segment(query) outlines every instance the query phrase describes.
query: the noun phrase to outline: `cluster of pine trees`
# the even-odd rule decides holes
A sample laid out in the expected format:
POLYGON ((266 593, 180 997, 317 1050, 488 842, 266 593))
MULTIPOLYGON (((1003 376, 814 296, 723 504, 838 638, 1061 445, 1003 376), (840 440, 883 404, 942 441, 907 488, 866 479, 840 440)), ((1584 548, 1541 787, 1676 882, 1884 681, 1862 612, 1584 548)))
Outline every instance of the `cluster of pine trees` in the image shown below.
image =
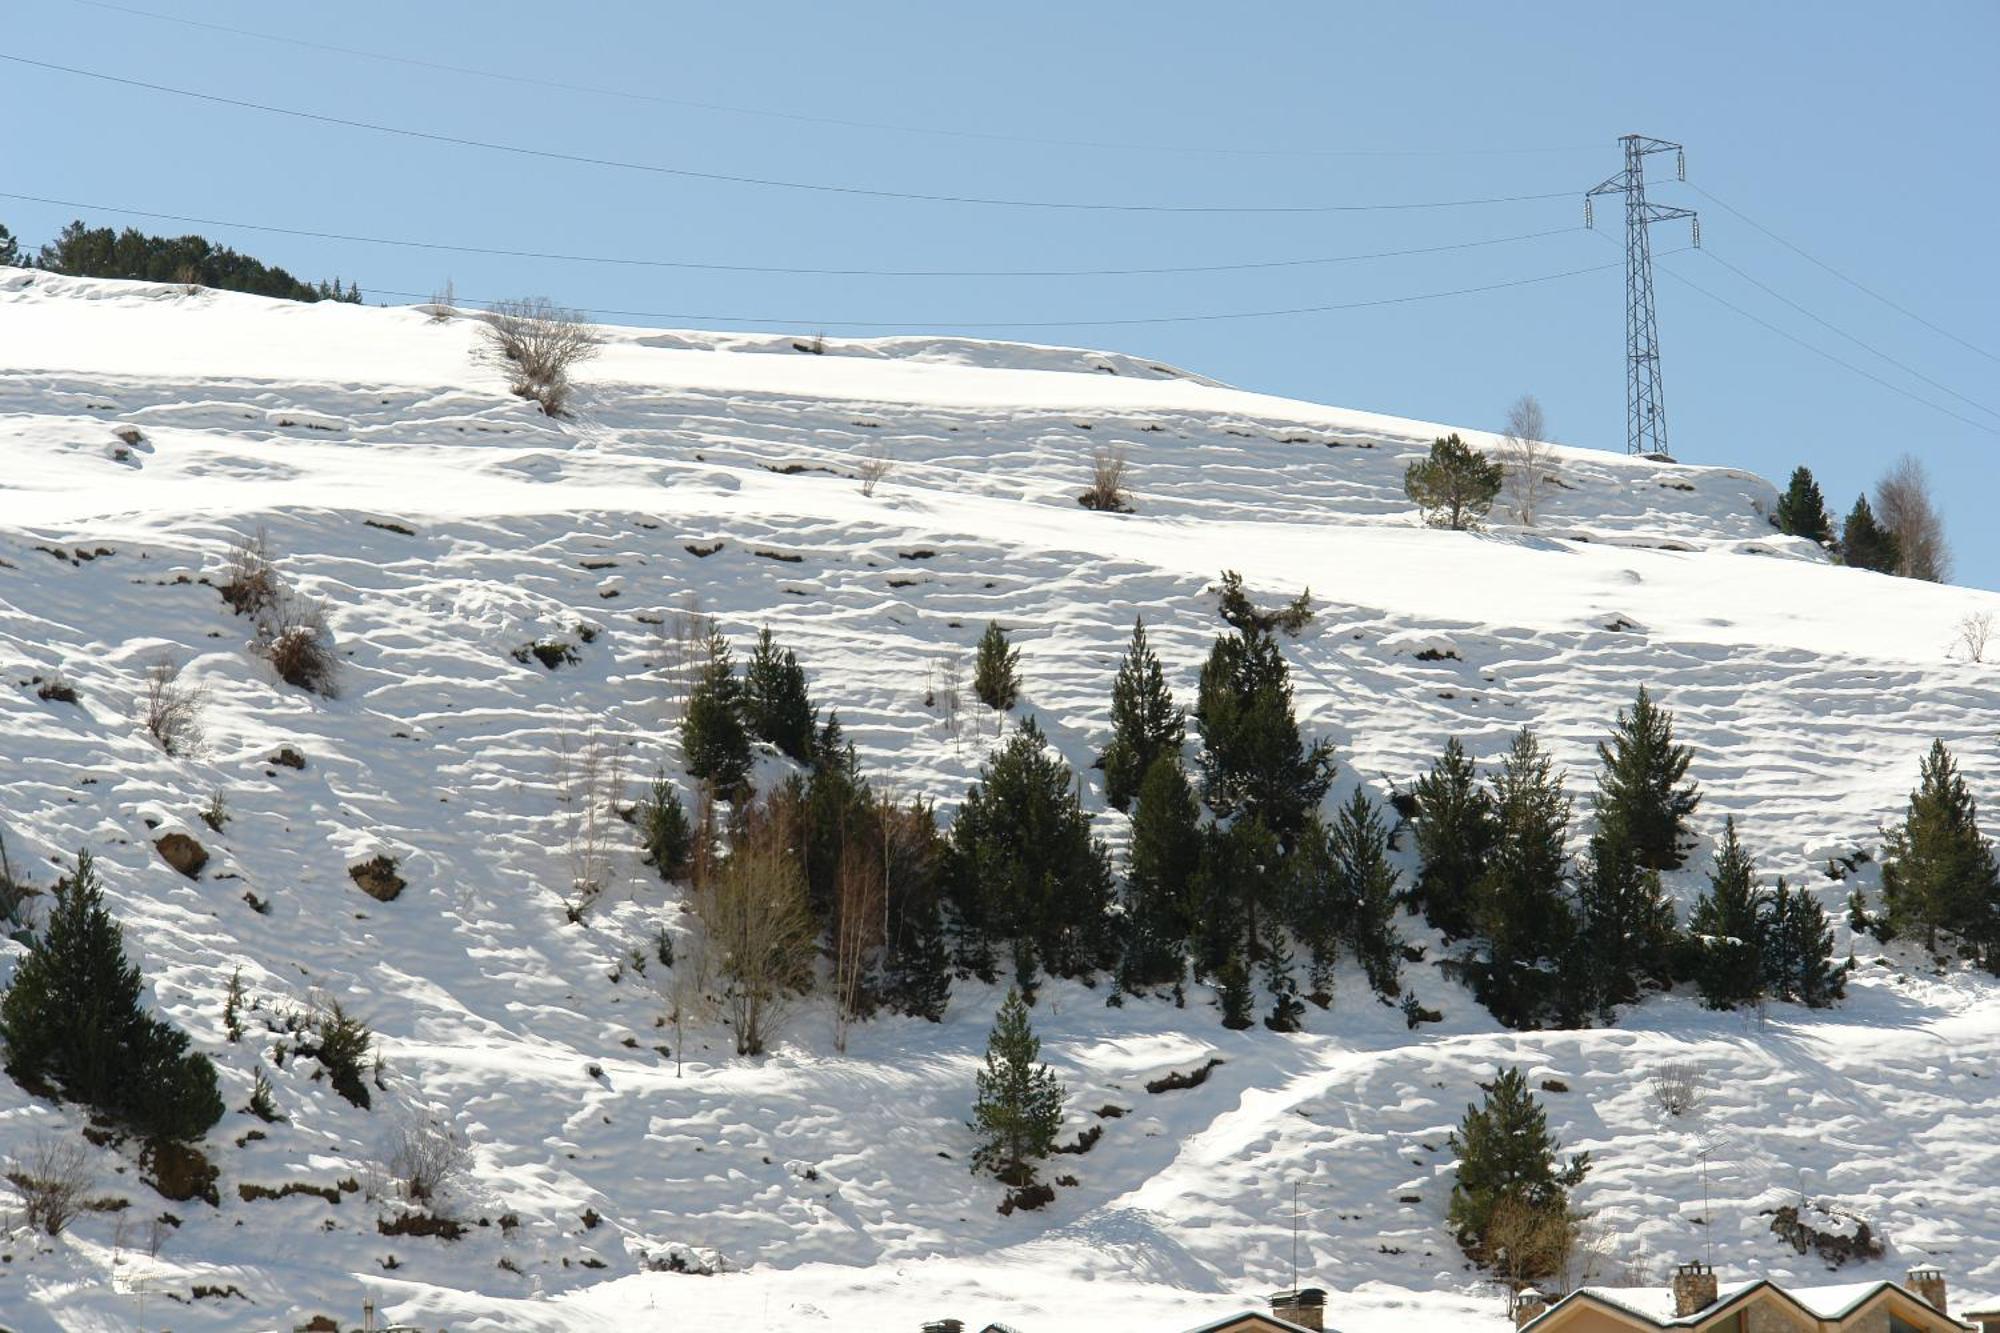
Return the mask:
POLYGON ((5 228, 0 226, 0 264, 37 266, 47 271, 74 276, 189 284, 304 302, 328 300, 359 304, 362 298, 357 284, 333 282, 307 283, 280 269, 196 235, 169 237, 149 235, 134 229, 91 228, 75 219, 31 258, 5 228))
POLYGON ((1923 469, 1907 455, 1878 482, 1876 505, 1864 494, 1860 495, 1837 529, 1810 468, 1796 467, 1771 519, 1783 533, 1811 540, 1851 567, 1941 582, 1949 571, 1942 524, 1930 500, 1923 469))

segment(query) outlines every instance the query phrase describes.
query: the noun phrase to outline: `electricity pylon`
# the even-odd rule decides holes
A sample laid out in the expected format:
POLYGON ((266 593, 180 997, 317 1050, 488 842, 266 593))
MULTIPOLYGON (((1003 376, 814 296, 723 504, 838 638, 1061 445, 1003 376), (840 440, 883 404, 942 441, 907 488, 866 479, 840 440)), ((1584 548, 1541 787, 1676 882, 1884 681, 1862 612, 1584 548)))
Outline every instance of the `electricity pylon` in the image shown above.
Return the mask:
POLYGON ((1644 158, 1652 153, 1676 152, 1678 179, 1686 179, 1683 146, 1637 134, 1623 136, 1625 169, 1585 194, 1585 226, 1594 226, 1592 199, 1601 194, 1624 193, 1626 210, 1627 398, 1628 454, 1667 454, 1668 448, 1648 227, 1652 222, 1690 218, 1694 245, 1700 246, 1699 220, 1694 210, 1648 203, 1645 196, 1644 158))

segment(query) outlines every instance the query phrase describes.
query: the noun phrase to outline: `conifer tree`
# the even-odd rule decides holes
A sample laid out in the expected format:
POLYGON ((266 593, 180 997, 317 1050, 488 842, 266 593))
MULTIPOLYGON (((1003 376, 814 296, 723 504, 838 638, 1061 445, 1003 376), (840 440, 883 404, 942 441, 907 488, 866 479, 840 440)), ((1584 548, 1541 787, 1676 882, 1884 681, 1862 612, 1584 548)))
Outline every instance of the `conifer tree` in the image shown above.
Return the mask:
POLYGON ((688 772, 721 795, 731 796, 746 786, 751 765, 750 741, 742 717, 742 686, 735 673, 729 643, 719 630, 712 630, 707 645, 707 660, 689 693, 682 723, 682 751, 688 772))
POLYGON ((1201 673, 1196 715, 1203 739, 1201 759, 1205 796, 1211 809, 1224 816, 1244 811, 1258 815, 1287 852, 1305 827, 1307 814, 1316 808, 1330 785, 1334 766, 1330 747, 1325 741, 1303 742, 1294 713, 1289 673, 1275 638, 1267 631, 1254 629, 1218 636, 1201 673))
POLYGON ((1129 991, 1152 985, 1180 983, 1184 973, 1187 942, 1192 931, 1195 883, 1201 856, 1200 809, 1177 753, 1169 751, 1155 757, 1139 790, 1133 819, 1126 896, 1127 937, 1121 963, 1120 984, 1129 991))
POLYGON ((1405 478, 1406 496, 1418 507, 1427 526, 1460 530, 1475 530, 1487 514, 1505 479, 1504 467, 1467 446, 1455 433, 1433 441, 1428 457, 1409 464, 1405 478))
MULTIPOLYGON (((1479 1262, 1493 1262, 1495 1216, 1507 1205, 1518 1205, 1558 1226, 1573 1226, 1569 1197, 1591 1169, 1590 1153, 1576 1154, 1559 1167, 1560 1144, 1548 1130, 1545 1111, 1531 1093, 1520 1068, 1502 1070, 1478 1108, 1469 1105, 1459 1128, 1448 1140, 1459 1158, 1447 1216, 1465 1253, 1479 1262)), ((1515 1275, 1527 1279, 1548 1275, 1544 1272, 1526 1272, 1515 1275)))
POLYGON ((1249 972, 1240 953, 1231 952, 1215 973, 1218 1005, 1222 1014, 1222 1026, 1231 1030, 1249 1029, 1253 1022, 1252 1010, 1253 1002, 1249 972))
POLYGON ((1764 955, 1768 895, 1756 886, 1754 865, 1739 840, 1732 816, 1726 819, 1724 836, 1708 878, 1710 886, 1693 907, 1689 927, 1695 954, 1695 979, 1706 1007, 1728 1009, 1757 1002, 1763 995, 1767 962, 1764 955))
POLYGON ((655 776, 647 799, 641 803, 638 813, 641 831, 648 857, 663 880, 674 881, 685 877, 693 841, 693 830, 677 791, 662 772, 655 776))
POLYGON ((1294 885, 1282 847, 1260 816, 1243 815, 1227 827, 1213 827, 1204 842, 1195 890, 1196 920, 1193 932, 1197 974, 1212 977, 1232 954, 1239 956, 1247 971, 1263 959, 1294 914, 1291 896, 1294 885))
POLYGON ((898 1012, 939 1022, 945 1013, 951 986, 951 965, 941 901, 941 871, 945 853, 930 803, 918 798, 899 805, 886 796, 878 796, 874 809, 888 918, 883 983, 884 1000, 898 1012))
POLYGON ((1942 740, 1935 740, 1921 767, 1919 788, 1912 792, 1904 820, 1890 831, 1883 868, 1883 887, 1888 927, 1898 935, 1922 935, 1927 947, 1935 953, 1940 932, 1956 935, 1976 950, 1988 966, 2000 971, 2000 877, 1990 845, 1979 829, 1977 805, 1942 740))
POLYGON ((1833 933, 1825 911, 1805 888, 1789 888, 1782 878, 1769 898, 1762 923, 1764 980, 1769 990, 1782 998, 1816 1008, 1829 1007, 1844 996, 1846 966, 1833 963, 1833 933))
POLYGON ((1554 997, 1550 968, 1573 931, 1573 915, 1563 890, 1566 876, 1565 844, 1571 807, 1561 779, 1531 730, 1522 728, 1493 781, 1492 798, 1498 835, 1478 888, 1476 922, 1486 942, 1486 958, 1473 972, 1480 998, 1499 1021, 1513 1027, 1530 1027, 1542 1022, 1554 997))
POLYGON ((146 1137, 177 1141, 200 1138, 224 1113, 214 1066, 205 1055, 190 1052, 187 1034, 143 1008, 141 970, 126 959, 121 931, 105 906, 92 857, 81 851, 74 872, 58 882, 45 929, 18 965, 0 1006, 0 1037, 6 1044, 6 1070, 28 1088, 53 1090, 126 1123, 146 1137))
POLYGON ((1582 948, 1567 966, 1584 968, 1588 978, 1588 1003, 1600 1021, 1610 1022, 1615 1006, 1637 1001, 1646 987, 1670 985, 1679 937, 1672 902, 1665 894, 1657 871, 1640 864, 1617 822, 1602 824, 1592 836, 1589 853, 1577 886, 1578 942, 1582 948))
POLYGON ((779 650, 768 625, 761 630, 752 657, 744 672, 742 697, 744 718, 751 736, 771 744, 796 762, 805 763, 813 759, 817 712, 810 700, 805 672, 790 649, 779 650))
POLYGON ((1656 705, 1642 685, 1630 713, 1620 710, 1611 742, 1597 746, 1602 767, 1595 802, 1599 825, 1616 825, 1637 866, 1656 871, 1678 868, 1686 858, 1680 847, 1689 818, 1700 803, 1699 785, 1685 778, 1693 750, 1674 741, 1672 713, 1656 705))
POLYGON ((1401 991, 1400 968, 1401 938, 1394 922, 1396 880, 1399 876, 1388 860, 1388 830, 1366 795, 1358 786, 1350 801, 1340 808, 1330 833, 1329 845, 1340 895, 1346 906, 1346 936, 1378 997, 1392 1001, 1401 991))
POLYGON ((1831 520, 1826 510, 1823 496, 1809 468, 1801 465, 1792 474, 1787 489, 1779 499, 1774 517, 1780 530, 1788 535, 1806 538, 1822 546, 1830 546, 1833 540, 1831 520))
POLYGON ((1894 575, 1901 562, 1900 545, 1895 536, 1878 522, 1865 494, 1859 497, 1843 524, 1840 547, 1841 558, 1849 566, 1894 575))
POLYGON ((1429 922, 1449 939, 1463 938, 1474 930, 1475 891, 1497 835, 1491 799, 1477 781, 1474 765, 1457 738, 1449 739, 1441 756, 1415 786, 1416 804, 1415 839, 1421 865, 1415 895, 1429 922))
POLYGON ((1114 736, 1101 757, 1108 803, 1120 811, 1126 810, 1158 757, 1169 750, 1177 755, 1184 740, 1185 712, 1173 702, 1158 657, 1149 646, 1142 619, 1135 619, 1132 638, 1113 684, 1111 712, 1114 736))
POLYGON ((1014 706, 1019 693, 1018 665, 1020 650, 1010 646, 1008 635, 996 621, 990 621, 977 646, 973 683, 975 694, 986 706, 997 711, 1006 711, 1014 706))
POLYGON ((4 225, 0 225, 0 266, 25 266, 23 253, 16 238, 4 225))
POLYGON ((1264 1021, 1266 1027, 1275 1032, 1287 1033, 1299 1031, 1304 1007, 1297 994, 1289 945, 1280 937, 1272 941, 1266 948, 1263 959, 1266 987, 1273 995, 1273 1009, 1264 1021))
POLYGON ((976 1077, 977 1091, 971 1126, 981 1137, 972 1159, 974 1171, 985 1170, 1009 1186, 1024 1187, 1035 1183, 1037 1163, 1052 1152, 1063 1114, 1064 1089, 1049 1065, 1039 1063, 1040 1043, 1031 1030, 1027 1006, 1018 991, 1010 990, 989 1037, 985 1067, 976 1077))

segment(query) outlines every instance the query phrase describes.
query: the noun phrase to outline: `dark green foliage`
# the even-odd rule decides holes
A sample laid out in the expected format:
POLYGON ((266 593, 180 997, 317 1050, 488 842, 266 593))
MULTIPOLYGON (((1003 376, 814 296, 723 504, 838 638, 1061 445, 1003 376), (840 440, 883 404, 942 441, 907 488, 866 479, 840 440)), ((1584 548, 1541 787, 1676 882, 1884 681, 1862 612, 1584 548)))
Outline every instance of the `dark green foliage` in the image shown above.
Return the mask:
POLYGON ((26 266, 25 257, 16 238, 4 225, 0 225, 0 266, 16 267, 26 266))
POLYGON ((1294 915, 1291 908, 1292 878, 1280 843, 1259 816, 1246 815, 1227 827, 1211 825, 1204 839, 1195 890, 1196 918, 1192 934, 1196 974, 1214 977, 1232 954, 1248 965, 1262 959, 1294 915))
POLYGON ((1388 863, 1389 831, 1365 793, 1359 787, 1338 813, 1328 838, 1335 900, 1327 905, 1332 915, 1345 923, 1344 935, 1369 979, 1371 989, 1383 1000, 1393 1000, 1400 992, 1400 958, 1402 942, 1394 922, 1397 871, 1388 863))
POLYGON ((1577 948, 1565 962, 1564 990, 1583 1002, 1565 1006, 1580 1017, 1593 1012, 1600 1021, 1610 1022, 1616 1005, 1634 1003, 1647 988, 1670 986, 1680 939, 1673 906, 1662 887, 1658 871, 1641 864, 1623 835, 1623 827, 1615 822, 1601 826, 1592 836, 1589 853, 1577 884, 1577 948))
POLYGON ((1798 466, 1792 475, 1787 489, 1779 500, 1774 517, 1779 530, 1789 535, 1805 538, 1823 546, 1831 545, 1834 537, 1831 520, 1827 512, 1822 494, 1810 470, 1804 466, 1798 466))
POLYGON ((1275 611, 1263 611, 1255 607, 1244 590, 1241 576, 1237 571, 1225 569, 1220 575, 1218 613, 1225 622, 1242 633, 1279 629, 1294 638, 1314 619, 1309 586, 1296 599, 1275 611))
POLYGON ((662 773, 653 779, 647 798, 641 803, 638 813, 641 834, 648 858, 663 880, 671 882, 686 878, 693 841, 693 830, 678 793, 662 773))
POLYGON ((1474 764, 1457 738, 1451 738, 1428 774, 1416 782, 1415 842, 1421 863, 1414 896, 1430 923, 1451 940, 1473 933, 1477 885, 1498 834, 1490 796, 1477 782, 1474 764))
POLYGON ((1275 639, 1267 632, 1255 629, 1218 637, 1201 674, 1196 714, 1203 740, 1201 763, 1206 801, 1220 816, 1246 812, 1257 815, 1289 850, 1329 787, 1335 762, 1325 741, 1303 742, 1294 716, 1289 673, 1275 639))
POLYGON ((1222 1013, 1222 1027, 1233 1030, 1248 1029, 1254 1021, 1252 1013, 1253 999, 1248 969, 1239 953, 1231 953, 1216 970, 1217 1001, 1222 1013))
POLYGON ((1866 495, 1861 495, 1843 523, 1840 545, 1841 559, 1849 566, 1894 575, 1901 563, 1900 545, 1894 534, 1878 523, 1866 495))
MULTIPOLYGON (((1531 1093, 1520 1068, 1501 1071, 1479 1107, 1469 1106, 1460 1126, 1449 1139, 1459 1159, 1448 1211, 1449 1222, 1466 1252, 1482 1262, 1492 1259, 1496 1213, 1509 1203, 1524 1205, 1533 1214, 1567 1224, 1570 1218, 1569 1192, 1581 1183, 1591 1166, 1588 1152, 1571 1156, 1566 1165, 1557 1165, 1561 1147, 1548 1130, 1545 1111, 1531 1093)), ((1531 1278, 1545 1274, 1527 1271, 1517 1276, 1531 1278)))
POLYGON ((0 1007, 0 1037, 6 1043, 6 1069, 22 1084, 36 1090, 54 1091, 122 1121, 146 1137, 173 1140, 199 1139, 224 1113, 214 1067, 205 1055, 190 1052, 187 1034, 143 1008, 141 971, 125 957, 121 932, 103 903, 101 887, 90 854, 80 852, 74 873, 58 881, 46 926, 18 966, 0 1007))
POLYGON ((1134 816, 1126 890, 1126 936, 1121 960, 1120 983, 1127 991, 1160 984, 1178 984, 1184 976, 1186 944, 1194 928, 1196 883, 1201 861, 1200 807, 1176 752, 1163 752, 1154 759, 1139 790, 1134 816))
POLYGON ((1731 816, 1709 877, 1710 888, 1694 905, 1689 925, 1695 960, 1695 979, 1705 1005, 1719 1010, 1757 1002, 1764 993, 1766 964, 1763 954, 1767 895, 1755 885, 1755 868, 1740 842, 1731 816))
POLYGON ((284 1118, 276 1106, 270 1081, 261 1066, 255 1072, 252 1094, 244 1110, 267 1123, 276 1123, 284 1118))
POLYGON ((56 240, 40 248, 39 266, 49 271, 76 276, 176 283, 191 280, 202 286, 306 302, 329 300, 360 303, 358 286, 342 290, 338 282, 307 284, 288 273, 195 235, 172 238, 147 235, 129 227, 116 233, 109 227, 90 229, 80 219, 65 226, 56 240))
POLYGON ((1883 887, 1888 928, 1897 935, 1920 936, 1934 953, 1940 933, 1955 935, 1979 954, 1988 966, 2000 971, 2000 870, 1996 870, 1991 846, 1979 831, 1977 805, 1942 740, 1936 740, 1922 764, 1919 787, 1912 792, 1905 818, 1890 831, 1883 864, 1883 887))
POLYGON ((1574 933, 1573 914, 1564 892, 1567 865, 1564 846, 1571 808, 1562 779, 1530 730, 1524 728, 1517 736, 1492 786, 1497 836, 1478 886, 1475 922, 1486 941, 1486 957, 1470 969, 1480 998, 1500 1022, 1515 1027, 1533 1027, 1546 1020, 1555 1001, 1553 967, 1574 933))
POLYGON ((1029 1024, 1028 1009, 1019 992, 1010 990, 990 1035, 984 1069, 977 1076, 977 1093, 971 1126, 981 1137, 973 1156, 973 1170, 986 1170, 1007 1185, 1019 1187, 1035 1183, 1036 1162, 1047 1157, 1053 1149, 1063 1114, 1064 1089, 1049 1066, 1038 1063, 1040 1045, 1029 1024))
POLYGON ((1610 744, 1599 743, 1598 752, 1602 767, 1594 805, 1601 829, 1616 825, 1616 835, 1639 867, 1658 871, 1678 868, 1686 858, 1680 845, 1686 835, 1687 821, 1701 801, 1698 785, 1685 779, 1693 751, 1674 742, 1672 713, 1656 705, 1642 685, 1630 712, 1621 709, 1610 744))
POLYGON ((1018 673, 1019 649, 1010 646, 1007 633, 995 622, 989 622, 977 646, 973 683, 975 695, 989 708, 999 711, 1011 710, 1018 698, 1020 685, 1018 673))
POLYGON ((1433 442, 1428 458, 1409 464, 1405 478, 1406 495, 1419 509, 1427 526, 1457 530, 1475 530, 1488 512, 1504 481, 1504 468, 1468 446, 1455 433, 1433 442))
POLYGON ((747 729, 754 738, 770 743, 796 762, 805 763, 813 760, 817 711, 810 700, 805 673, 791 649, 779 650, 768 627, 763 628, 743 677, 742 706, 747 729))
POLYGON ((899 1012, 937 1022, 943 1018, 950 992, 951 970, 941 903, 941 872, 946 850, 929 803, 917 797, 900 806, 881 796, 876 806, 888 916, 886 950, 881 987, 884 1001, 899 1012))
POLYGON ((1773 995, 1815 1008, 1830 1006, 1844 996, 1846 967, 1832 962, 1833 940, 1832 928, 1822 907, 1803 887, 1792 889, 1781 878, 1768 903, 1763 921, 1762 957, 1765 984, 1773 995))
POLYGON ((750 739, 742 717, 742 684, 736 676, 728 642, 719 630, 713 630, 707 645, 708 659, 689 694, 682 724, 682 746, 687 772, 725 797, 737 795, 747 784, 751 763, 750 739))
POLYGON ((1272 941, 1263 955, 1266 988, 1273 994, 1273 1010, 1264 1020, 1266 1027, 1275 1032, 1295 1032, 1300 1030, 1304 1006, 1298 997, 1292 971, 1290 949, 1280 937, 1272 941))
POLYGON ((1012 944, 1017 974, 1030 983, 1040 967, 1063 977, 1086 976, 1109 961, 1112 950, 1108 914, 1112 884, 1107 853, 1091 833, 1069 766, 1049 749, 1033 719, 1027 719, 982 770, 952 825, 948 881, 961 932, 961 964, 991 973, 994 945, 1012 944))
POLYGON ((801 849, 806 875, 808 900, 817 921, 831 925, 836 905, 836 884, 844 851, 852 843, 871 844, 875 836, 876 808, 874 798, 850 744, 845 741, 836 715, 831 715, 813 742, 814 766, 807 779, 792 778, 790 789, 801 808, 801 849))
POLYGON ((1114 736, 1101 757, 1109 805, 1121 811, 1126 811, 1157 758, 1166 753, 1178 754, 1185 736, 1185 713, 1174 702, 1165 681, 1160 662, 1148 644, 1142 620, 1135 620, 1133 636, 1113 684, 1111 713, 1114 736))
POLYGON ((362 1020, 346 1012, 338 1001, 334 1001, 315 1014, 309 1032, 299 1040, 298 1053, 319 1062, 334 1090, 353 1105, 365 1109, 371 1107, 372 1099, 364 1074, 372 1056, 373 1034, 362 1020))

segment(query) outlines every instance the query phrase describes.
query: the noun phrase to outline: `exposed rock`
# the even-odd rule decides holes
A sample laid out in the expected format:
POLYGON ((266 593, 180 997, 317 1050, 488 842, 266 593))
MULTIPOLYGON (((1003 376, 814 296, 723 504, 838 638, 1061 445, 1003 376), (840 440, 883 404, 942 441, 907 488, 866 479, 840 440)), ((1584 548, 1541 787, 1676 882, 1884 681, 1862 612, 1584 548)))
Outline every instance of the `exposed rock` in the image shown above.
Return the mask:
POLYGON ((281 748, 269 758, 269 762, 292 768, 296 770, 302 770, 306 764, 304 757, 298 750, 290 746, 286 746, 281 748))
POLYGON ((176 870, 190 879, 197 879, 209 859, 208 853, 193 837, 181 832, 171 832, 156 840, 155 847, 163 859, 176 870))
POLYGON ((1874 1259, 1882 1257, 1883 1249, 1868 1223, 1860 1217, 1815 1199, 1801 1207, 1787 1205, 1774 1211, 1771 1231, 1791 1244, 1800 1255, 1812 1249, 1832 1268, 1838 1268, 1852 1259, 1874 1259))
POLYGON ((406 886, 406 882, 398 875, 396 861, 383 854, 361 864, 348 867, 350 876, 362 891, 378 901, 389 902, 397 898, 406 886))

